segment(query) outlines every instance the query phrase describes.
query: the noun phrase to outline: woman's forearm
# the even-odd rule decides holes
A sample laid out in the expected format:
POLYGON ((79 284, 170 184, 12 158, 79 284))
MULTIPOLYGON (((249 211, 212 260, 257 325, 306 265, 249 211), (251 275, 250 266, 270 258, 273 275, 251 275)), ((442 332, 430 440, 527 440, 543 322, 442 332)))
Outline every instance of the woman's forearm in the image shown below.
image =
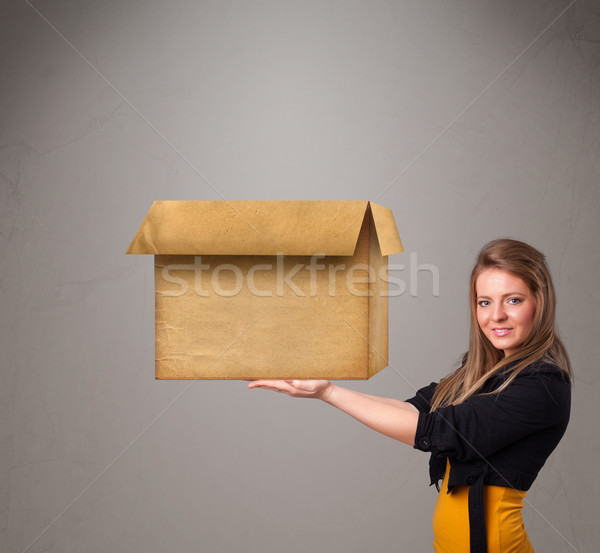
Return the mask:
POLYGON ((393 398, 383 397, 371 395, 355 391, 355 393, 362 395, 364 397, 378 401, 384 403, 397 406, 411 411, 418 411, 412 404, 393 398))
POLYGON ((419 413, 412 405, 396 400, 390 402, 380 401, 387 398, 378 398, 332 384, 321 397, 322 400, 343 411, 370 428, 390 437, 410 445, 414 445, 419 413))

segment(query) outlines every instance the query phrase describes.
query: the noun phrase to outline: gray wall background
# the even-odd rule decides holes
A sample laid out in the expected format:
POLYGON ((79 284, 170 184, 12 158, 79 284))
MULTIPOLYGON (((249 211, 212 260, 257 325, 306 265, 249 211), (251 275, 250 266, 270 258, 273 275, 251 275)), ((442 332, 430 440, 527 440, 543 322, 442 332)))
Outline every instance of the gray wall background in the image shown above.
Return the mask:
POLYGON ((369 381, 346 384, 367 393, 406 398, 417 388, 448 373, 467 345, 467 278, 477 250, 487 240, 504 235, 526 240, 546 253, 559 291, 559 327, 572 357, 576 376, 571 426, 528 495, 524 518, 537 552, 595 552, 600 539, 596 510, 600 412, 597 364, 600 176, 600 5, 592 0, 481 0, 170 2, 2 1, 0 23, 0 299, 1 303, 0 470, 0 550, 7 553, 307 551, 330 552, 431 551, 431 516, 437 492, 427 485, 427 455, 373 432, 327 405, 259 390, 247 391, 244 381, 154 381, 154 294, 151 256, 123 255, 153 199, 371 199, 392 209, 407 251, 389 260, 410 267, 411 255, 440 269, 440 295, 434 298, 430 273, 419 271, 417 292, 390 299, 390 367, 369 381))

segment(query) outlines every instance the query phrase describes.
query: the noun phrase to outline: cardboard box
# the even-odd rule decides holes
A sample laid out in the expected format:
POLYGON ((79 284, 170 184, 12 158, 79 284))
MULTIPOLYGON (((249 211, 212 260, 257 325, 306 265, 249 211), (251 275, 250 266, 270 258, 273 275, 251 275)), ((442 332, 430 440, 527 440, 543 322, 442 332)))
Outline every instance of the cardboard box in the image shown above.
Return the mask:
POLYGON ((322 379, 367 379, 388 365, 388 255, 403 250, 391 210, 367 201, 155 201, 128 248, 127 254, 153 254, 155 258, 155 304, 156 354, 155 377, 159 379, 322 379))

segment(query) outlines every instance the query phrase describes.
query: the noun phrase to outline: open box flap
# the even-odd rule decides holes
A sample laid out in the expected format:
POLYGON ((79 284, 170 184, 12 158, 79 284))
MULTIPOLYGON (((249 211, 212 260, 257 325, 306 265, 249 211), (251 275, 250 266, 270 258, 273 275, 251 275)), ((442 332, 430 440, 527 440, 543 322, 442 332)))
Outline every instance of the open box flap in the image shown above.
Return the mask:
POLYGON ((380 248, 382 255, 386 256, 391 254, 403 252, 404 250, 395 222, 392 211, 389 209, 374 203, 369 202, 380 248))
MULTIPOLYGON (((130 245, 127 254, 217 255, 313 255, 317 254, 351 256, 354 251, 369 202, 365 201, 155 201, 151 207, 130 245)), ((370 203, 382 255, 402 251, 402 245, 390 209, 370 203)))

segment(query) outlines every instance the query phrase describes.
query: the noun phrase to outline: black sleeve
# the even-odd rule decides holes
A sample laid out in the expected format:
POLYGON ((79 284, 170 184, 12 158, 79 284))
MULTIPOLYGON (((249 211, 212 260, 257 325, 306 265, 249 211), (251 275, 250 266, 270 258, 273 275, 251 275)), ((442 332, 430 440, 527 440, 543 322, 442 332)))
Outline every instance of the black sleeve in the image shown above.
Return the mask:
POLYGON ((419 412, 423 412, 428 413, 431 408, 431 401, 438 383, 433 382, 428 386, 422 388, 417 391, 415 396, 404 401, 411 404, 416 407, 419 412))
POLYGON ((420 412, 415 441, 415 448, 425 451, 431 451, 435 456, 455 458, 461 462, 486 457, 516 441, 568 418, 570 407, 570 384, 560 371, 554 370, 550 372, 524 372, 515 379, 506 390, 498 394, 482 394, 473 396, 461 404, 448 406, 436 409, 433 413, 420 412))

